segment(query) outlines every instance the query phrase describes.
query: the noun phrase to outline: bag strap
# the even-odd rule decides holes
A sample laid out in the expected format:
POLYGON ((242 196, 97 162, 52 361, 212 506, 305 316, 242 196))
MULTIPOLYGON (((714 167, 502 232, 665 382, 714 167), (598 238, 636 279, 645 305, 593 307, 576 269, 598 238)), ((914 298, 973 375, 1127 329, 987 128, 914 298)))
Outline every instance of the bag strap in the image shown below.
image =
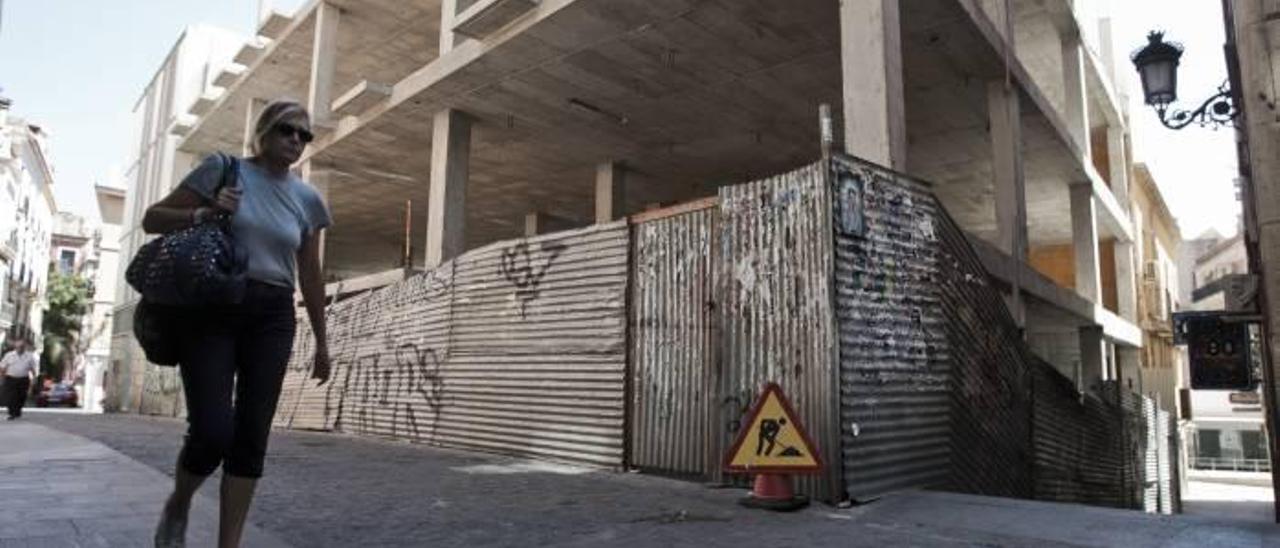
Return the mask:
POLYGON ((222 152, 217 152, 222 166, 222 174, 218 185, 214 192, 215 197, 223 188, 230 187, 234 187, 238 184, 239 162, 236 157, 222 152))
MULTIPOLYGON (((222 173, 218 184, 214 191, 215 200, 218 193, 224 188, 235 188, 239 183, 239 173, 240 167, 239 160, 234 156, 226 153, 218 152, 217 154, 222 165, 222 173)), ((230 220, 230 215, 219 210, 217 214, 217 219, 225 224, 230 220)))

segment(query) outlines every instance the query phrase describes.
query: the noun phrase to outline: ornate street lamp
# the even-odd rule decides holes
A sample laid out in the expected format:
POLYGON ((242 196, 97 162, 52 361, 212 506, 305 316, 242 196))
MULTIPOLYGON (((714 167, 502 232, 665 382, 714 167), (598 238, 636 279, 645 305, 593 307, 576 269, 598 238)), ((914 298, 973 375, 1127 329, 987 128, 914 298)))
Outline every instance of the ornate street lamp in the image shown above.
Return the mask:
POLYGON ((1232 124, 1238 113, 1229 85, 1225 83, 1218 88, 1218 93, 1206 100, 1196 109, 1192 111, 1169 109, 1170 104, 1177 100, 1177 68, 1184 48, 1178 43, 1163 41, 1163 32, 1150 32, 1148 36, 1148 44, 1132 54, 1131 59, 1138 71, 1142 85, 1146 104, 1153 106, 1163 124, 1172 129, 1181 129, 1193 123, 1203 126, 1219 127, 1232 124))

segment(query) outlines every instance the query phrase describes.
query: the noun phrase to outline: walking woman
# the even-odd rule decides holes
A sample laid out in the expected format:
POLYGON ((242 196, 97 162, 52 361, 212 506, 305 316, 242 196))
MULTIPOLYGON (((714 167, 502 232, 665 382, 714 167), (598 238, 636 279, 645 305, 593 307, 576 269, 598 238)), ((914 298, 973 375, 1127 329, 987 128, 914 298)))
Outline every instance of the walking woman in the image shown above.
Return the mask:
POLYGON ((142 226, 147 233, 165 233, 212 220, 219 214, 230 214, 233 237, 248 252, 248 287, 242 304, 194 310, 182 327, 180 368, 187 408, 188 431, 177 461, 174 490, 166 502, 154 539, 157 546, 183 546, 188 513, 193 496, 203 481, 221 464, 219 547, 238 547, 257 479, 261 476, 270 428, 293 343, 295 330, 294 279, 299 282, 315 338, 313 378, 326 383, 330 373, 323 309, 324 305, 319 246, 321 231, 330 224, 330 215, 318 192, 289 171, 312 137, 307 110, 293 101, 276 101, 266 106, 256 121, 251 157, 240 161, 238 183, 219 188, 225 165, 214 155, 191 172, 171 194, 147 209, 142 226))

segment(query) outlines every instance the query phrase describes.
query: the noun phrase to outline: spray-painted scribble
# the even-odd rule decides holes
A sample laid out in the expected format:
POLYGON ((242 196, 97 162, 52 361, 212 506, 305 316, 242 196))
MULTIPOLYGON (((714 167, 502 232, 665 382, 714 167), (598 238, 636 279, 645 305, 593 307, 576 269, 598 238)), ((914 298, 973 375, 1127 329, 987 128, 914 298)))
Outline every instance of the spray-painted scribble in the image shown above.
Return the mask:
POLYGON ((505 279, 516 287, 513 297, 521 318, 525 317, 526 304, 538 298, 540 284, 547 271, 566 248, 564 244, 556 242, 544 242, 540 244, 538 251, 543 256, 535 259, 535 252, 530 250, 530 243, 522 242, 502 249, 499 267, 499 272, 505 279))

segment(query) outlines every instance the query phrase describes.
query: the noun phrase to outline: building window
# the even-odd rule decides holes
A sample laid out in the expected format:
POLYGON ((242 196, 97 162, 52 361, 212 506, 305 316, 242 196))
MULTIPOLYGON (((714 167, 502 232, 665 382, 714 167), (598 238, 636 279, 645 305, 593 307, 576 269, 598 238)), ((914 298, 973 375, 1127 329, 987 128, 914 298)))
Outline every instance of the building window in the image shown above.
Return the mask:
POLYGON ((1222 458, 1221 438, 1221 434, 1219 430, 1215 429, 1203 429, 1197 431, 1198 441, 1198 446, 1197 455, 1201 458, 1222 458))
POLYGON ((60 251, 59 256, 58 269, 61 274, 68 276, 74 272, 76 264, 76 250, 64 249, 60 251))
POLYGON ((1265 438, 1261 431, 1241 431, 1241 438, 1244 459, 1250 459, 1263 460, 1268 458, 1265 438))

